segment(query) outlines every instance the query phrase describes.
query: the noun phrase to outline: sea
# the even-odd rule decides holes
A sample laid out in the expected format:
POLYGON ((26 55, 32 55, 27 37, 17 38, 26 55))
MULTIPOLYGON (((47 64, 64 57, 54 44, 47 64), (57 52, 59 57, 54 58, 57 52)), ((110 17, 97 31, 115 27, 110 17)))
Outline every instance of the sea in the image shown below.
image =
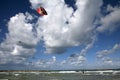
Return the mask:
POLYGON ((56 73, 52 72, 47 72, 49 73, 45 72, 46 73, 42 72, 0 72, 0 80, 120 80, 120 74, 82 74, 78 72, 76 73, 58 73, 54 72, 56 73))

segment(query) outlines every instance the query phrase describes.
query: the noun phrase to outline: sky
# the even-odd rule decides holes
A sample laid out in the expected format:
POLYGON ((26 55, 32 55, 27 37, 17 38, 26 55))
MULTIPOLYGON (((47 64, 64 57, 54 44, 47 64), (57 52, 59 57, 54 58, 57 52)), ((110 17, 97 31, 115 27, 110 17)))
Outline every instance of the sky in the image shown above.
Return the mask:
POLYGON ((120 0, 0 0, 0 37, 0 70, 35 70, 61 70, 70 69, 68 70, 77 69, 113 69, 120 68, 120 35, 119 37, 120 31, 120 0), (41 16, 36 12, 36 9, 41 6, 44 7, 48 14, 49 15, 41 16))

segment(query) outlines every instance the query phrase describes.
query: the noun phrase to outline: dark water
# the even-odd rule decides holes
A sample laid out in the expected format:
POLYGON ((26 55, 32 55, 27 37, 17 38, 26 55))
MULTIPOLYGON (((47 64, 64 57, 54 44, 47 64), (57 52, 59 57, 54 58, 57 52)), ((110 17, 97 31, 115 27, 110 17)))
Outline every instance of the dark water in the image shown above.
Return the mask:
POLYGON ((109 75, 84 75, 77 73, 48 73, 50 74, 45 73, 41 73, 37 74, 33 73, 16 73, 16 75, 12 73, 7 73, 9 74, 0 74, 0 80, 120 80, 120 75, 111 75, 113 74, 109 75))

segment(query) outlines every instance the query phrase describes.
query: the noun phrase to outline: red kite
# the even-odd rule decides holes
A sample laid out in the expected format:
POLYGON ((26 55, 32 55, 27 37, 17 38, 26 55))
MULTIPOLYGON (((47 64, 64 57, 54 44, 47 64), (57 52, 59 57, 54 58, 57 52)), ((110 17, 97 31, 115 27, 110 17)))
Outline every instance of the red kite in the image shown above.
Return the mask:
POLYGON ((41 7, 37 8, 38 15, 39 14, 42 16, 47 15, 47 14, 46 10, 42 7, 41 7))

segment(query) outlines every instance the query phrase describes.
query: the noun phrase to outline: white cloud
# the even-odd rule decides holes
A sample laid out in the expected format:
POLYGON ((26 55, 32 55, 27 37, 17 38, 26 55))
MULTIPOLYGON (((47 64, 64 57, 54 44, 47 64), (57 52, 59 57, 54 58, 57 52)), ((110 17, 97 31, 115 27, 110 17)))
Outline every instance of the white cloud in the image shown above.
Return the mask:
POLYGON ((2 64, 5 63, 13 62, 14 63, 21 63, 23 60, 25 63, 25 59, 26 60, 28 56, 30 56, 36 51, 35 48, 36 45, 39 40, 34 36, 34 32, 32 31, 33 27, 33 26, 29 21, 33 19, 31 15, 30 14, 26 12, 25 14, 21 13, 14 15, 16 16, 11 17, 9 22, 8 23, 8 33, 6 34, 6 38, 0 45, 0 59, 2 60, 2 64))
POLYGON ((75 67, 81 66, 85 64, 86 60, 85 56, 78 54, 75 53, 75 54, 72 54, 66 60, 61 61, 61 63, 59 64, 60 66, 68 67, 69 66, 69 68, 72 68, 74 66, 75 67), (71 66, 71 67, 70 67, 71 66))
MULTIPOLYGON (((34 18, 33 16, 26 12, 25 14, 21 13, 15 15, 15 16, 11 17, 9 22, 8 23, 8 29, 9 33, 7 33, 5 41, 3 41, 0 45, 0 64, 12 63, 19 64, 23 64, 27 66, 30 66, 38 68, 52 68, 53 66, 58 67, 74 68, 78 68, 84 65, 85 65, 87 59, 86 59, 85 55, 90 48, 92 47, 97 36, 96 33, 95 28, 95 19, 100 13, 100 8, 102 4, 102 0, 76 0, 75 7, 76 5, 76 10, 74 11, 72 7, 68 7, 64 0, 29 0, 31 4, 33 9, 35 9, 40 6, 44 7, 48 13, 48 15, 43 17, 39 17, 37 23, 31 23, 34 18), (57 60, 55 56, 48 60, 41 60, 41 59, 37 61, 32 63, 33 64, 26 62, 27 58, 35 53, 35 48, 37 44, 40 40, 44 40, 44 45, 46 49, 46 53, 62 53, 66 51, 69 47, 85 45, 85 49, 84 47, 79 54, 75 54, 71 55, 66 59, 61 62, 57 62, 57 60), (36 32, 33 31, 33 26, 35 26, 36 32)), ((115 31, 118 27, 120 18, 119 17, 120 10, 116 7, 114 8, 110 6, 108 6, 107 10, 111 12, 100 20, 102 25, 97 28, 97 31, 102 32, 107 31, 105 30, 111 31, 115 31)), ((120 44, 115 44, 112 49, 99 51, 97 52, 97 56, 102 59, 103 63, 106 64, 112 64, 113 66, 114 60, 103 57, 104 56, 110 54, 115 53, 115 51, 120 49, 120 44)))
POLYGON ((55 56, 54 56, 50 59, 41 59, 37 61, 33 62, 32 61, 32 65, 30 64, 28 64, 34 67, 34 68, 43 69, 62 69, 66 68, 67 69, 71 69, 78 68, 84 65, 85 65, 86 58, 84 56, 77 54, 72 54, 75 56, 70 56, 65 60, 59 62, 59 60, 58 62, 55 56))
POLYGON ((112 32, 116 30, 117 30, 120 25, 119 20, 120 22, 120 15, 119 17, 120 11, 120 7, 113 7, 109 5, 108 4, 107 11, 111 13, 101 18, 101 26, 96 29, 100 32, 104 32, 107 31, 112 32))
POLYGON ((112 48, 108 50, 106 49, 107 50, 98 51, 97 53, 97 57, 98 61, 97 61, 99 66, 103 67, 101 68, 106 68, 104 67, 109 68, 119 68, 120 65, 118 64, 119 62, 119 60, 113 60, 117 58, 112 57, 109 57, 110 54, 116 54, 118 50, 119 52, 120 48, 120 44, 115 44, 112 48))
POLYGON ((108 65, 108 64, 111 65, 113 64, 113 61, 111 60, 105 60, 104 63, 108 65))
POLYGON ((18 55, 19 51, 18 53, 18 50, 16 45, 12 53, 10 54, 17 55, 18 55))
POLYGON ((117 67, 116 68, 119 66, 115 66, 116 62, 115 64, 114 60, 109 57, 102 57, 100 61, 99 59, 95 65, 94 63, 95 67, 96 68, 100 69, 100 68, 104 69, 107 68, 108 69, 117 67))
POLYGON ((56 60, 56 57, 54 55, 52 58, 53 62, 57 61, 56 60))
MULTIPOLYGON (((76 11, 74 11, 72 7, 68 7, 64 0, 48 0, 50 1, 42 0, 30 0, 33 9, 35 9, 39 6, 43 6, 46 10, 48 13, 48 15, 43 17, 39 17, 37 23, 29 23, 35 18, 28 13, 23 14, 23 13, 16 14, 15 16, 11 17, 9 22, 8 23, 8 29, 9 33, 6 36, 6 40, 0 44, 1 51, 0 52, 0 59, 5 60, 2 62, 7 63, 13 62, 18 64, 19 63, 26 62, 27 57, 31 56, 35 51, 35 47, 37 44, 41 39, 42 36, 46 50, 47 53, 62 53, 67 50, 66 49, 70 47, 83 45, 87 46, 83 49, 79 55, 79 56, 73 58, 69 58, 65 60, 68 63, 78 65, 84 64, 82 63, 87 60, 86 59, 83 55, 80 54, 86 54, 87 50, 91 47, 95 39, 96 34, 95 33, 93 30, 94 30, 94 20, 95 18, 98 14, 100 10, 100 7, 102 3, 102 1, 92 0, 91 1, 87 0, 76 0, 75 6, 77 7, 76 11), (33 31, 33 26, 35 26, 36 32, 33 31), (73 59, 73 63, 72 61, 73 59)), ((36 66, 38 64, 45 67, 51 65, 58 65, 54 63, 57 61, 56 60, 56 57, 51 58, 53 59, 47 61, 43 60, 36 62, 36 66)))
POLYGON ((52 58, 47 60, 48 59, 41 60, 41 59, 37 61, 36 61, 32 64, 34 68, 49 68, 50 70, 50 68, 54 69, 56 67, 52 67, 57 64, 56 59, 56 57, 54 55, 52 58))
POLYGON ((75 46, 91 44, 94 39, 93 38, 94 34, 95 36, 93 29, 94 31, 94 20, 97 15, 98 15, 102 1, 92 0, 91 1, 85 0, 76 0, 76 2, 75 4, 77 8, 75 12, 74 11, 72 7, 68 7, 67 4, 65 4, 64 0, 51 0, 47 1, 43 0, 38 1, 34 0, 30 0, 31 3, 33 8, 35 9, 39 6, 43 5, 48 13, 48 15, 41 18, 41 16, 38 21, 38 25, 39 25, 37 29, 38 33, 42 31, 40 30, 43 30, 43 39, 45 43, 46 51, 48 53, 63 53, 66 49, 67 48, 75 46))
POLYGON ((96 38, 94 36, 93 40, 94 39, 90 44, 87 44, 87 46, 81 50, 80 55, 81 55, 85 56, 88 51, 93 45, 96 38))
POLYGON ((97 52, 97 57, 100 58, 104 57, 105 56, 111 54, 116 53, 117 50, 120 50, 120 44, 115 44, 112 48, 112 49, 107 50, 107 49, 100 51, 97 52))

